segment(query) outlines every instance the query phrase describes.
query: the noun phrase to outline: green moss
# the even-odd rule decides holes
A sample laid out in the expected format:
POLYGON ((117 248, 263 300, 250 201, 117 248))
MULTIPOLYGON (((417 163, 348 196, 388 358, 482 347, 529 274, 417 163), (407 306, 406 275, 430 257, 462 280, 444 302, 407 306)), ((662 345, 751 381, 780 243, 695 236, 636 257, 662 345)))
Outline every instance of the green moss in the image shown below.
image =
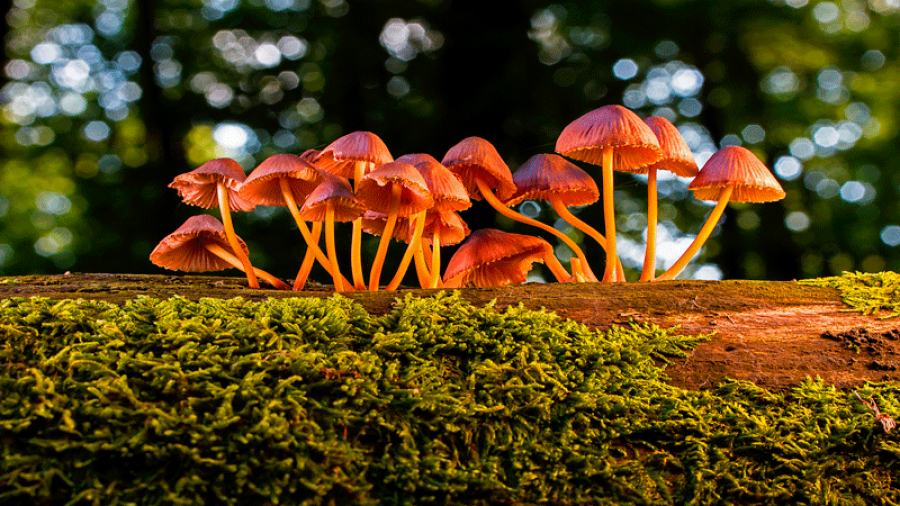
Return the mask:
MULTIPOLYGON (((614 327, 604 333, 548 313, 518 308, 475 307, 453 293, 427 298, 405 297, 386 316, 372 316, 350 299, 203 300, 137 298, 121 307, 103 302, 0 299, 0 504, 472 504, 900 504, 900 437, 885 433, 855 396, 811 379, 787 394, 772 394, 748 382, 728 381, 714 390, 695 392, 669 386, 660 364, 684 355, 705 338, 645 324, 614 327)), ((874 398, 884 413, 900 412, 900 385, 867 384, 859 394, 874 398)))
POLYGON ((890 271, 875 273, 845 272, 840 276, 798 281, 800 285, 827 287, 839 290, 843 301, 851 307, 850 311, 857 311, 865 315, 878 315, 882 318, 890 318, 900 316, 900 274, 890 271))

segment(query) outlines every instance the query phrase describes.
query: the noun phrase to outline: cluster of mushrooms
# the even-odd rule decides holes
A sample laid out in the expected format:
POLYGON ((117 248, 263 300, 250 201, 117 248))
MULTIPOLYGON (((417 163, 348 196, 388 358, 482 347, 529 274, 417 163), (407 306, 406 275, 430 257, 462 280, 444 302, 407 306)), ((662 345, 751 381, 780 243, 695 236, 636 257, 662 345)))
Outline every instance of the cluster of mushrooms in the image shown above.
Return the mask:
POLYGON ((648 197, 646 253, 640 281, 670 280, 679 274, 699 250, 719 220, 728 202, 764 202, 782 199, 786 194, 766 166, 747 149, 733 145, 717 151, 699 171, 687 144, 672 123, 662 117, 641 118, 623 106, 611 105, 592 110, 568 125, 557 139, 556 154, 535 154, 513 174, 492 144, 479 137, 468 137, 451 148, 440 161, 427 154, 407 154, 394 160, 385 144, 372 132, 354 132, 337 139, 321 151, 309 150, 300 155, 276 154, 266 159, 247 176, 237 162, 226 158, 211 160, 195 170, 177 176, 171 184, 187 204, 220 209, 221 221, 207 214, 192 217, 155 247, 149 259, 162 268, 186 271, 214 271, 233 267, 245 271, 250 288, 259 288, 259 277, 277 289, 302 290, 316 261, 330 274, 336 291, 377 290, 382 287, 382 270, 391 238, 407 244, 398 269, 384 289, 396 290, 413 261, 421 288, 494 287, 524 282, 534 262, 544 262, 559 282, 626 281, 616 248, 613 184, 613 170, 647 175, 648 197), (247 245, 235 234, 230 212, 252 210, 256 205, 288 207, 306 244, 306 252, 292 286, 250 264, 247 245), (689 186, 697 199, 717 202, 692 244, 668 270, 656 276, 657 173, 660 169, 693 179, 689 186), (555 235, 574 251, 568 271, 555 255, 550 244, 542 238, 490 229, 470 231, 458 213, 470 207, 471 201, 483 199, 503 215, 555 235), (602 279, 594 274, 583 251, 563 232, 511 209, 524 200, 546 200, 561 218, 594 239, 607 253, 602 279), (568 208, 593 204, 601 197, 597 185, 588 174, 564 157, 601 166, 605 236, 574 215, 568 208), (349 280, 341 271, 335 244, 335 222, 352 222, 349 280), (381 236, 368 276, 364 277, 361 249, 362 232, 381 236), (441 275, 441 246, 461 244, 441 275), (324 227, 325 251, 318 244, 324 227))

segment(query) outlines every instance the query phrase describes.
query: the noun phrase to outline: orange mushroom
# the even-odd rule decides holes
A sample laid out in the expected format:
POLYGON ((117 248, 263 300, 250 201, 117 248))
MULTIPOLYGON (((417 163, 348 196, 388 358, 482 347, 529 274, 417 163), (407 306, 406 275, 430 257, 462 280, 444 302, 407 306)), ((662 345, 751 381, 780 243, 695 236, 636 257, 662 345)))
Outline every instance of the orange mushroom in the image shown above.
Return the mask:
POLYGON ((465 187, 472 200, 486 200, 494 209, 510 219, 536 227, 555 235, 577 254, 581 250, 570 238, 560 231, 539 221, 526 217, 509 208, 504 203, 517 191, 510 170, 494 146, 484 139, 477 137, 469 137, 452 147, 440 162, 458 177, 465 187))
POLYGON ((225 158, 208 161, 193 171, 176 176, 169 187, 176 189, 185 203, 211 209, 218 205, 228 240, 241 263, 251 288, 259 288, 258 281, 248 256, 238 244, 231 217, 231 211, 252 211, 255 206, 237 195, 239 189, 246 176, 242 168, 235 160, 225 158))
POLYGON ((417 230, 401 262, 401 270, 406 270, 416 248, 420 248, 419 241, 415 236, 421 237, 421 232, 424 228, 424 211, 433 205, 433 198, 422 175, 411 165, 401 162, 390 162, 363 176, 357 184, 356 195, 368 209, 385 213, 388 217, 370 272, 369 290, 378 290, 381 272, 389 243, 398 217, 415 217, 417 230))
POLYGON ((718 201, 700 231, 686 251, 669 269, 659 276, 656 280, 670 280, 675 278, 690 261, 710 235, 729 201, 742 202, 767 202, 780 200, 786 196, 781 186, 769 170, 751 151, 739 146, 728 146, 717 151, 706 163, 689 186, 698 200, 718 201))
POLYGON ((633 112, 619 105, 607 105, 589 112, 567 125, 558 138, 555 150, 564 156, 602 166, 603 204, 607 246, 607 259, 604 280, 612 279, 618 260, 617 253, 613 191, 613 170, 630 171, 653 163, 660 158, 660 149, 658 141, 650 128, 633 112))
MULTIPOLYGON (((163 239, 150 254, 151 263, 166 269, 194 272, 216 271, 234 267, 243 271, 243 265, 235 255, 223 224, 211 215, 200 215, 189 218, 175 231, 163 239)), ((287 290, 291 287, 262 269, 254 268, 255 274, 276 288, 287 290)), ((238 237, 237 242, 244 255, 248 254, 246 244, 238 237)))
MULTIPOLYGON (((533 263, 545 261, 558 263, 550 245, 546 240, 538 237, 510 233, 494 229, 481 229, 473 232, 469 237, 457 250, 449 261, 444 277, 444 286, 449 288, 464 287, 498 287, 525 282, 533 263)), ((563 267, 558 265, 554 272, 563 267)))
MULTIPOLYGON (((360 180, 365 174, 386 163, 393 162, 393 158, 384 142, 374 133, 363 131, 357 131, 340 137, 327 146, 314 159, 316 166, 325 171, 354 181, 354 185, 358 185, 360 180)), ((354 220, 351 241, 351 268, 355 289, 365 289, 365 281, 363 275, 361 256, 361 221, 354 220)))
POLYGON ((658 216, 657 205, 657 170, 665 170, 671 172, 680 177, 693 177, 697 175, 698 168, 691 151, 684 139, 674 125, 666 119, 661 117, 649 117, 644 120, 657 137, 662 151, 662 158, 656 162, 640 169, 640 172, 648 174, 648 201, 647 224, 647 237, 644 261, 640 281, 648 281, 653 279, 655 275, 656 257, 656 237, 658 216))

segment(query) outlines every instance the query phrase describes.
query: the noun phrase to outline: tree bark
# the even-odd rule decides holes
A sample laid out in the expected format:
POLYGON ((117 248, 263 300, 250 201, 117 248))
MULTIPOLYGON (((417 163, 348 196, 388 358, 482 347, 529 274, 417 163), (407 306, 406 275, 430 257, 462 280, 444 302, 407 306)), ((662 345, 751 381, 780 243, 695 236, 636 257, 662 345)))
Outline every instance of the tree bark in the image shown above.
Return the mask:
MULTIPOLYGON (((866 316, 848 310, 835 289, 803 286, 794 282, 772 281, 675 281, 651 283, 530 284, 492 289, 461 289, 462 297, 479 306, 494 300, 499 308, 520 303, 535 311, 543 308, 601 330, 634 322, 653 323, 666 328, 677 326, 684 334, 710 334, 709 340, 701 344, 688 358, 677 360, 667 366, 671 384, 690 389, 710 388, 727 378, 751 381, 770 390, 786 390, 809 377, 818 377, 840 388, 853 388, 867 381, 900 380, 900 332, 897 320, 866 316)), ((305 292, 248 289, 245 279, 235 277, 66 273, 52 276, 23 276, 0 278, 0 298, 40 296, 58 299, 83 298, 119 303, 140 295, 167 298, 178 294, 195 300, 204 297, 262 299, 270 297, 330 297, 333 288, 310 281, 305 292)), ((412 289, 389 292, 349 292, 342 294, 357 301, 373 315, 389 313, 396 299, 410 293, 419 296, 432 296, 437 290, 412 289)))

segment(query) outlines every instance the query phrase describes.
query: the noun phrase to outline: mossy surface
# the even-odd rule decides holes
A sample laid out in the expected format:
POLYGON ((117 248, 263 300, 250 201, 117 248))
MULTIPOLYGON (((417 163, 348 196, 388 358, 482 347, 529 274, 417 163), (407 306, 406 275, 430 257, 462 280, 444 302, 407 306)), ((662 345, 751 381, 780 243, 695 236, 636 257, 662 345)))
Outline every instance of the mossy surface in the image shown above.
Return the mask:
MULTIPOLYGON (((885 432, 853 394, 810 379, 789 392, 773 394, 748 382, 728 381, 702 393, 669 386, 661 363, 683 356, 704 339, 648 324, 616 326, 602 332, 548 313, 517 307, 474 306, 453 293, 400 299, 388 314, 373 317, 357 303, 341 296, 260 301, 140 297, 120 306, 102 301, 31 299, 0 299, 0 504, 627 504, 900 504, 900 436, 885 432)), ((873 397, 884 413, 900 412, 900 384, 883 382, 859 388, 864 398, 873 397)))
POLYGON ((852 310, 867 315, 877 315, 882 318, 891 318, 900 316, 900 274, 892 271, 873 273, 845 272, 840 276, 798 281, 802 285, 834 288, 840 291, 841 298, 852 310))

